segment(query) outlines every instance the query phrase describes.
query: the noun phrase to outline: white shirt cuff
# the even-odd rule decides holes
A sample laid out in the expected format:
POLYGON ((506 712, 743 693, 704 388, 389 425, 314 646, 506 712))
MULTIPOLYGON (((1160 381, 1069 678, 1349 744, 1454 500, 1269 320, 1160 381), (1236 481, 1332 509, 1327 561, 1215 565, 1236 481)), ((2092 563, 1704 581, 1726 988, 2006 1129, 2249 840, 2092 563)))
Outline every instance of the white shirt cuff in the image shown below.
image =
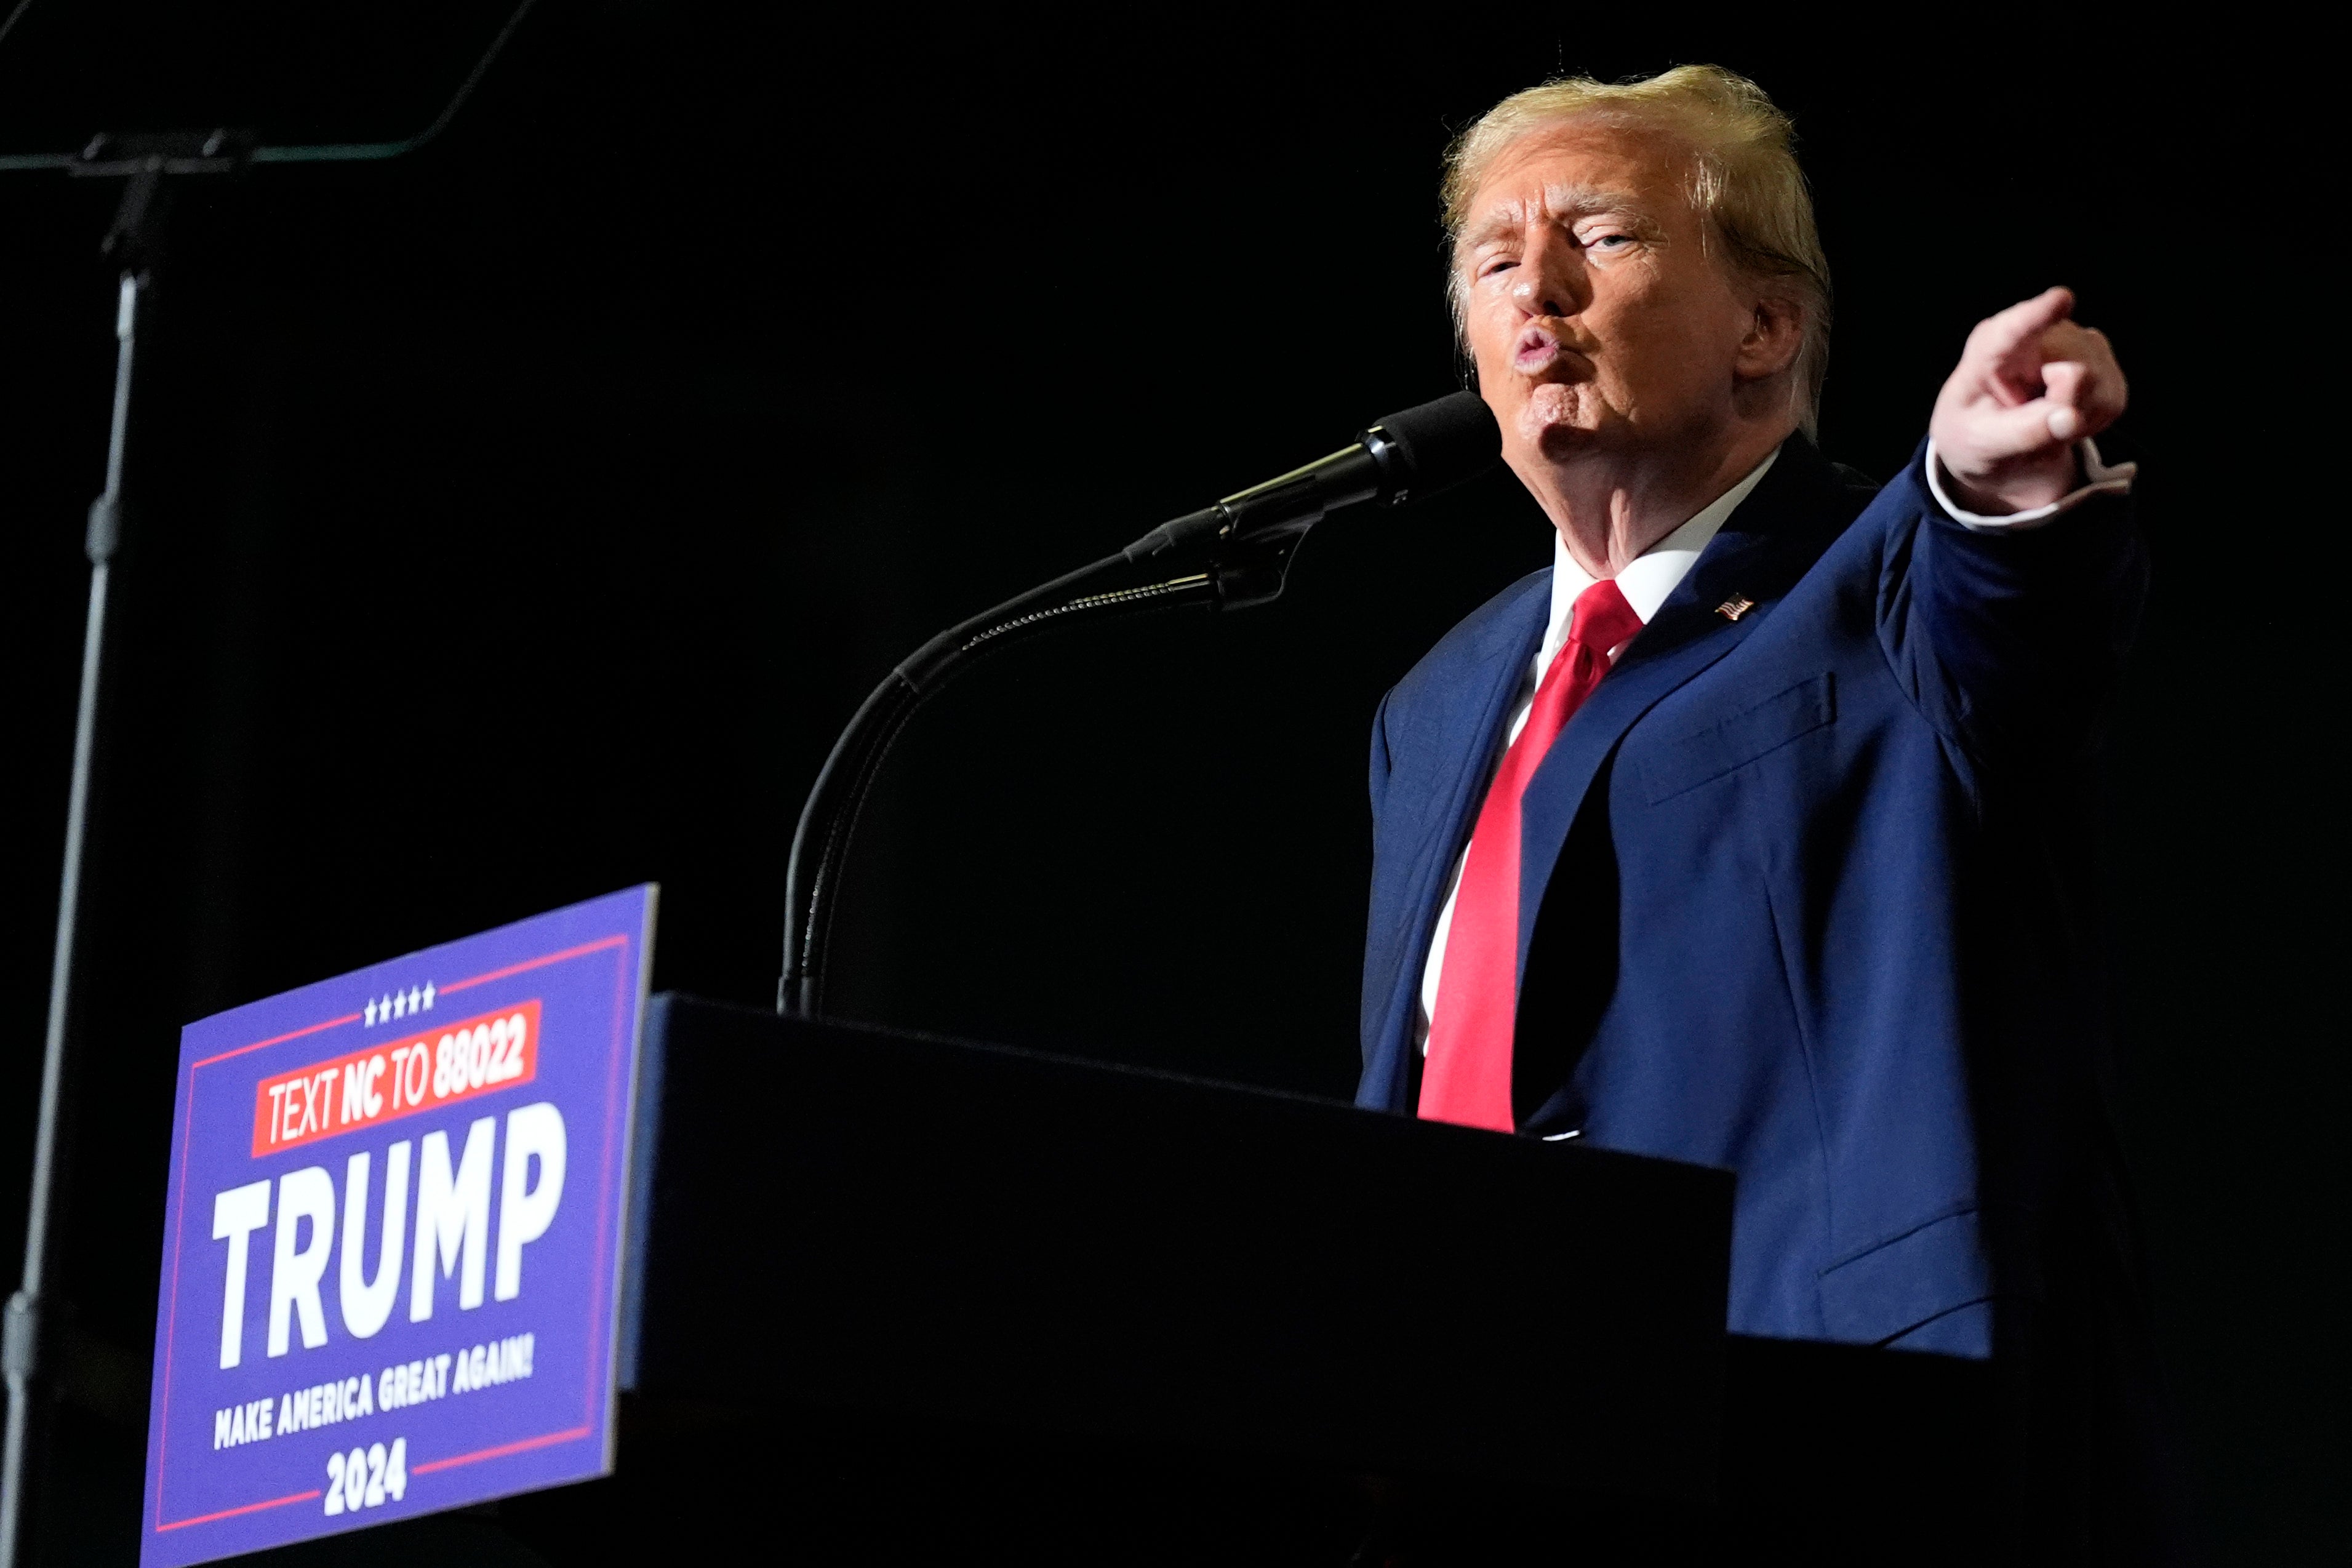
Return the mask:
POLYGON ((2137 463, 2105 464, 2093 439, 2085 438, 2075 444, 2086 483, 2059 500, 2039 508, 2000 516, 1979 515, 1959 508, 1951 499, 1942 481, 1943 467, 1931 437, 1925 461, 1927 485, 1936 501, 1952 520, 1971 531, 2021 531, 2041 527, 2095 495, 2128 493, 2137 473, 2137 463))

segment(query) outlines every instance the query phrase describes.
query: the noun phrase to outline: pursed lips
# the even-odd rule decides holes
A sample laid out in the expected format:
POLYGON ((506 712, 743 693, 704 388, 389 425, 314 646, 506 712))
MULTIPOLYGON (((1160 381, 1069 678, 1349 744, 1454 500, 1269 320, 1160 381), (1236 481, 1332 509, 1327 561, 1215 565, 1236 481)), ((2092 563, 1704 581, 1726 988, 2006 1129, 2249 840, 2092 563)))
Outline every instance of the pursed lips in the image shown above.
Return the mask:
POLYGON ((1574 355, 1575 352, 1563 343, 1554 331, 1541 326, 1530 326, 1523 330, 1514 347, 1513 368, 1522 374, 1538 375, 1552 368, 1564 358, 1574 355))

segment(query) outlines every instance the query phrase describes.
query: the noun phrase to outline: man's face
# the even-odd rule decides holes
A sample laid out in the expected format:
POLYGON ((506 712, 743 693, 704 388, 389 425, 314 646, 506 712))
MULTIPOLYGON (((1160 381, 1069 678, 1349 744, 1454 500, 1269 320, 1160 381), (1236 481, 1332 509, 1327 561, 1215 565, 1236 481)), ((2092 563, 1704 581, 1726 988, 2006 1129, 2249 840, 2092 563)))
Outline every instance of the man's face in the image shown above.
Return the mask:
POLYGON ((1488 171, 1472 203, 1456 254, 1466 333, 1483 395, 1501 424, 1507 461, 1527 479, 1538 468, 1592 455, 1610 460, 1700 447, 1730 420, 1741 347, 1757 325, 1754 309, 1709 250, 1702 217, 1685 195, 1690 153, 1671 135, 1586 120, 1533 132, 1507 148, 1488 171))

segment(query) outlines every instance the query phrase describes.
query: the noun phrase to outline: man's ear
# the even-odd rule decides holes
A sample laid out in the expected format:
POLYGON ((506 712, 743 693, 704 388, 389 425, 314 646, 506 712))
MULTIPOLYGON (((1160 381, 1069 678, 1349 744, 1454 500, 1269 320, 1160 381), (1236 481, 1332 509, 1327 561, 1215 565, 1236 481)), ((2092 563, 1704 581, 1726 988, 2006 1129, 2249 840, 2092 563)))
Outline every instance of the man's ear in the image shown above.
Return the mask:
POLYGON ((1739 345, 1734 374, 1743 381, 1763 380, 1784 373, 1794 362, 1802 345, 1805 324, 1803 307, 1793 298, 1775 293, 1759 295, 1754 302, 1748 327, 1739 345))

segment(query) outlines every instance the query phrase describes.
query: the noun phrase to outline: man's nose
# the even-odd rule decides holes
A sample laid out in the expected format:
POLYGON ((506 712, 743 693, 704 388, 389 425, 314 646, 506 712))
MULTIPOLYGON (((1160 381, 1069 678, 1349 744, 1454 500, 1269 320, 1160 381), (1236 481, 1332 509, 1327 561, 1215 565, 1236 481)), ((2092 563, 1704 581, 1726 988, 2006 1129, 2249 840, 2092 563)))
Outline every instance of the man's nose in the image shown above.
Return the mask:
POLYGON ((1572 240, 1544 225, 1528 237, 1512 291, 1515 302, 1525 315, 1541 317, 1567 317, 1580 312, 1587 296, 1580 253, 1572 240))

